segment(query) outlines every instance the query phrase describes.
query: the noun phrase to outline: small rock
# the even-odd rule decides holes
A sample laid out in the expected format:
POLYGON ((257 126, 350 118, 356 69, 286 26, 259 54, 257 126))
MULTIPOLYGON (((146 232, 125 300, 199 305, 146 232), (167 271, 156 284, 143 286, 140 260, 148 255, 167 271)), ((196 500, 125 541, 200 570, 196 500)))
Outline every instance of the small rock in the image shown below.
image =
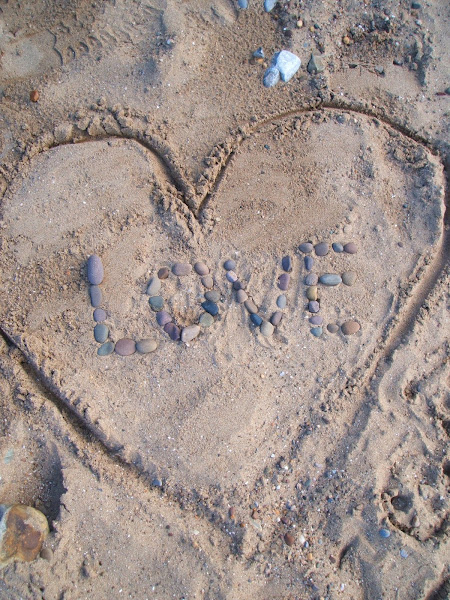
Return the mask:
POLYGON ((94 328, 94 336, 95 340, 99 343, 103 343, 107 340, 109 333, 109 328, 105 325, 101 323, 98 323, 94 328))
POLYGON ((123 356, 128 356, 134 354, 136 350, 136 346, 135 342, 131 339, 127 338, 123 338, 118 340, 115 346, 115 351, 118 355, 123 356))
POLYGON ((295 540, 294 536, 290 533, 286 533, 284 536, 284 540, 287 545, 291 547, 292 546, 294 545, 295 541, 295 540))
POLYGON ((409 555, 407 551, 408 550, 402 549, 400 551, 400 556, 403 558, 408 558, 409 555))
POLYGON ((115 346, 113 342, 112 341, 108 341, 100 346, 97 351, 98 356, 107 356, 113 353, 115 346))
POLYGON ((247 9, 248 7, 248 0, 238 0, 238 5, 240 9, 247 9))
POLYGON ((335 332, 336 334, 339 329, 339 327, 335 324, 328 324, 327 327, 328 332, 334 334, 335 332))
POLYGON ((276 303, 278 308, 282 309, 286 308, 287 302, 287 300, 286 295, 283 294, 277 297, 276 303))
POLYGON ((306 242, 308 243, 303 243, 299 245, 299 250, 304 253, 307 254, 312 252, 313 248, 314 248, 312 243, 306 242))
POLYGON ((204 287, 208 289, 210 289, 212 288, 214 284, 213 279, 211 275, 206 275, 201 278, 201 282, 204 287))
POLYGON ((259 47, 258 49, 253 52, 253 58, 262 59, 266 58, 265 57, 264 51, 262 47, 259 47))
POLYGON ((244 290, 241 289, 236 292, 236 299, 238 303, 243 303, 248 299, 248 295, 247 294, 244 290))
POLYGON ((288 289, 290 280, 290 275, 287 273, 282 273, 278 278, 278 286, 280 290, 285 291, 288 289))
POLYGON ((318 296, 318 291, 317 286, 311 286, 307 288, 306 292, 306 296, 308 299, 309 300, 313 300, 311 301, 317 300, 318 296))
POLYGON ((358 322, 354 321, 348 321, 344 323, 343 323, 341 327, 342 333, 345 335, 352 335, 356 333, 360 330, 360 325, 358 322))
POLYGON ((99 256, 95 255, 91 255, 88 260, 87 267, 87 274, 89 283, 93 285, 98 285, 102 283, 104 275, 104 271, 103 267, 102 262, 99 256))
POLYGON ((325 70, 325 66, 323 62, 323 59, 319 56, 312 54, 307 66, 307 71, 311 74, 315 74, 323 72, 325 70))
POLYGON ((146 294, 150 296, 154 296, 157 295, 161 288, 161 282, 160 278, 156 277, 152 277, 149 282, 146 292, 146 294))
POLYGON ((234 270, 236 267, 236 262, 234 261, 235 260, 229 259, 224 262, 223 266, 226 271, 234 270))
POLYGON ((160 280, 164 280, 168 278, 170 271, 168 267, 163 267, 159 269, 157 275, 160 280))
POLYGON ((196 338, 199 334, 201 330, 199 326, 197 325, 191 325, 182 329, 181 336, 181 340, 185 343, 187 343, 191 341, 196 338))
POLYGON ((344 250, 344 248, 342 244, 338 242, 336 242, 332 244, 332 249, 333 247, 334 252, 338 253, 342 253, 344 250))
POLYGON ((265 72, 263 78, 263 85, 268 88, 276 85, 280 79, 280 72, 276 67, 270 66, 265 72))
POLYGON ((158 345, 156 341, 152 339, 143 339, 145 340, 141 340, 136 343, 136 349, 139 353, 144 354, 150 353, 154 351, 155 351, 158 345))
POLYGON ((260 327, 261 334, 266 337, 269 337, 273 335, 274 330, 274 326, 268 321, 263 321, 260 327))
POLYGON ((305 256, 304 261, 305 266, 306 270, 311 271, 313 267, 314 263, 314 259, 310 256, 305 256))
POLYGON ((355 283, 356 279, 356 274, 357 273, 349 271, 351 272, 344 272, 342 275, 342 281, 345 285, 350 286, 351 286, 355 283))
POLYGON ((253 313, 250 315, 250 319, 254 325, 259 326, 261 325, 263 320, 262 319, 260 316, 255 313, 253 313))
POLYGON ((317 256, 323 256, 327 255, 329 251, 329 247, 327 243, 325 242, 320 242, 314 246, 314 249, 317 256))
POLYGON ((238 279, 236 274, 233 270, 229 270, 226 274, 226 277, 229 282, 234 283, 238 279))
POLYGON ((318 337, 319 337, 322 335, 323 331, 322 327, 318 326, 320 327, 314 327, 310 330, 313 336, 318 337))
POLYGON ((389 538, 391 534, 389 530, 385 528, 381 528, 379 531, 380 536, 383 538, 389 538))
POLYGON ((207 265, 203 262, 199 261, 194 264, 194 269, 198 275, 203 276, 208 275, 209 273, 209 269, 207 265))
POLYGON ((264 8, 265 12, 271 12, 277 3, 278 0, 264 0, 264 8))
POLYGON ((318 278, 317 274, 313 273, 309 273, 305 278, 304 283, 308 286, 313 286, 317 285, 318 281, 319 278, 318 278))
POLYGON ((219 308, 217 304, 216 303, 209 300, 207 300, 201 304, 202 308, 207 312, 213 316, 216 316, 219 312, 219 308))
POLYGON ((308 308, 309 312, 314 313, 315 313, 319 312, 320 308, 320 306, 319 302, 315 301, 310 301, 308 304, 308 308))
POLYGON ((96 308, 94 311, 93 316, 94 321, 98 322, 102 322, 106 320, 107 319, 107 315, 106 311, 100 308, 96 308))
POLYGON ((156 318, 158 325, 162 326, 163 327, 168 323, 172 322, 172 318, 170 314, 166 311, 162 310, 158 312, 157 313, 156 318))
POLYGON ((29 98, 30 96, 30 101, 34 103, 38 102, 40 95, 39 91, 37 90, 32 90, 30 93, 29 98))
POLYGON ((154 478, 152 481, 152 486, 161 488, 163 485, 162 481, 158 478, 154 478))
POLYGON ((377 65, 375 66, 375 70, 380 76, 384 76, 385 75, 385 71, 383 66, 381 65, 377 65))
POLYGON ((180 339, 181 331, 180 333, 180 328, 173 323, 174 322, 170 322, 165 325, 163 329, 169 336, 173 341, 176 341, 180 339))
POLYGON ((160 296, 152 296, 149 300, 149 304, 152 310, 156 312, 161 311, 164 305, 164 299, 160 296))
POLYGON ((202 313, 199 319, 199 324, 203 327, 209 327, 214 324, 214 318, 210 313, 204 312, 206 313, 202 313))
POLYGON ((210 290, 212 291, 207 291, 205 294, 205 299, 214 302, 218 302, 220 299, 220 292, 219 292, 216 290, 210 290))
POLYGON ((174 275, 179 276, 185 276, 190 274, 192 270, 191 264, 187 263, 182 263, 176 262, 172 267, 172 271, 174 275))
POLYGON ((282 267, 285 272, 290 273, 292 270, 292 258, 289 256, 284 256, 282 260, 282 267))
POLYGON ((279 70, 281 78, 283 82, 288 82, 298 70, 301 66, 301 62, 300 58, 291 52, 286 50, 282 50, 274 55, 272 62, 272 66, 277 68, 279 70))
POLYGON ((270 319, 270 323, 275 327, 279 325, 282 319, 283 315, 284 314, 280 311, 275 311, 272 315, 270 319))
POLYGON ((53 556, 53 551, 49 548, 43 548, 40 553, 40 557, 45 560, 49 562, 52 560, 53 556))
POLYGON ((309 318, 309 320, 310 324, 315 325, 322 325, 323 321, 323 318, 320 316, 316 315, 309 318))
POLYGON ((238 280, 234 282, 233 283, 233 289, 236 290, 242 289, 245 290, 247 286, 247 282, 243 282, 243 281, 238 280))
POLYGON ((357 253, 357 248, 355 243, 351 242, 350 242, 344 245, 344 252, 351 254, 353 254, 357 253))
POLYGON ((333 274, 327 273, 320 276, 319 281, 322 284, 326 286, 334 286, 338 285, 343 282, 339 274, 333 274))
POLYGON ((3 567, 12 561, 17 560, 29 562, 37 558, 42 548, 43 543, 49 532, 48 522, 45 516, 39 511, 31 507, 19 504, 11 505, 0 504, 0 567, 3 567))
POLYGON ((96 285, 91 285, 89 290, 91 303, 91 306, 95 308, 100 306, 102 302, 102 292, 100 287, 96 285))
POLYGON ((250 314, 256 314, 258 311, 258 309, 256 305, 253 301, 253 300, 249 298, 249 299, 244 302, 244 305, 247 310, 250 314))

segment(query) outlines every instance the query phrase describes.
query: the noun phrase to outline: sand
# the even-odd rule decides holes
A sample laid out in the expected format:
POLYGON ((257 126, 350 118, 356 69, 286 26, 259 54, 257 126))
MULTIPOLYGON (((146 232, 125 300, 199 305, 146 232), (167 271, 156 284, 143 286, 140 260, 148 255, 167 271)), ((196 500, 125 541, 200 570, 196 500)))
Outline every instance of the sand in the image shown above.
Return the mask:
MULTIPOLYGON (((3 4, 0 10, 1 88, 1 191, 0 504, 22 503, 40 509, 51 524, 43 556, 30 563, 14 563, 1 570, 0 598, 61 599, 101 598, 272 599, 435 599, 448 597, 449 434, 448 365, 448 234, 445 209, 448 159, 448 8, 443 1, 411 10, 411 3, 280 3, 269 15, 256 0, 243 12, 232 2, 70 2, 55 6, 40 1, 3 4), (221 298, 214 324, 188 343, 170 341, 148 305, 147 284, 161 266, 205 261, 221 298), (101 256, 105 272, 101 286, 111 340, 153 338, 159 347, 147 355, 98 357, 85 263, 92 253, 101 256), (354 285, 319 286, 323 335, 311 335, 301 242, 355 243, 357 251, 314 256, 314 273, 356 273, 354 285), (275 312, 282 257, 291 255, 293 265, 283 318, 271 337, 262 336, 228 282, 222 262, 230 258, 264 320, 275 312), (261 78, 272 54, 286 48, 300 56, 303 65, 291 81, 264 89, 261 78), (354 335, 327 332, 326 325, 356 321, 361 327, 354 335), (312 53, 321 55, 325 68, 320 74, 306 70, 312 53), (251 56, 262 45, 267 58, 264 65, 251 56), (39 92, 37 103, 29 100, 32 89, 39 92)), ((162 281, 164 303, 181 327, 197 323, 205 290, 197 274, 162 281)))

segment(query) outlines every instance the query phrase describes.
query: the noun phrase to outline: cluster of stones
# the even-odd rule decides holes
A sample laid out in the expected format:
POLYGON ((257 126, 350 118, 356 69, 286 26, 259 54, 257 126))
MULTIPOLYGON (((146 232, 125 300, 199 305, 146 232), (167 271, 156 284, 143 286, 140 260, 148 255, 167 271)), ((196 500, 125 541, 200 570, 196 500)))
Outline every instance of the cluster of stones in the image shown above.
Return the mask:
POLYGON ((104 271, 101 259, 96 254, 89 257, 87 265, 87 275, 90 286, 90 294, 91 304, 94 309, 93 317, 96 324, 94 327, 94 335, 95 341, 101 344, 96 353, 100 356, 106 356, 115 352, 121 356, 128 356, 133 354, 137 351, 141 354, 146 354, 154 351, 157 347, 157 342, 152 339, 144 339, 136 342, 129 338, 124 338, 120 339, 115 343, 109 339, 110 331, 108 326, 103 322, 107 320, 107 312, 101 307, 103 300, 103 295, 100 286, 104 277, 104 271))
MULTIPOLYGON (((313 272, 314 264, 314 258, 310 255, 314 252, 316 256, 321 257, 328 255, 330 249, 328 243, 324 242, 320 242, 315 245, 309 242, 300 244, 299 249, 304 255, 304 265, 307 272, 304 282, 307 287, 306 292, 306 297, 308 300, 308 310, 312 315, 309 319, 310 324, 313 325, 310 332, 316 337, 320 337, 323 332, 323 318, 318 314, 320 310, 320 301, 319 297, 318 284, 326 286, 336 286, 342 283, 348 286, 352 286, 356 279, 356 273, 352 271, 345 272, 340 275, 335 273, 326 273, 320 276, 313 272)), ((352 242, 344 244, 337 242, 332 244, 332 249, 337 253, 343 253, 354 254, 358 251, 356 245, 352 242)), ((361 326, 357 321, 351 320, 343 323, 340 328, 344 335, 352 335, 358 332, 361 326)), ((326 326, 329 333, 335 333, 339 331, 339 327, 336 323, 331 323, 326 326)))
MULTIPOLYGON (((204 295, 204 300, 201 304, 204 311, 200 316, 197 324, 181 327, 175 323, 170 313, 164 310, 164 299, 160 294, 162 286, 162 282, 169 277, 170 271, 168 267, 162 267, 158 270, 157 274, 151 278, 147 289, 147 293, 150 297, 149 304, 152 310, 157 313, 156 318, 158 325, 160 325, 171 340, 176 341, 181 339, 182 342, 188 343, 197 337, 201 331, 201 327, 209 327, 215 322, 215 318, 219 313, 219 307, 217 303, 220 299, 220 293, 214 289, 214 282, 207 265, 203 262, 199 261, 194 264, 194 270, 200 277, 201 282, 203 286, 207 290, 204 295)), ((189 275, 193 269, 189 263, 175 263, 171 270, 174 275, 178 277, 183 277, 189 275)))
MULTIPOLYGON (((280 324, 283 317, 283 311, 287 305, 287 297, 285 293, 280 294, 277 298, 276 302, 278 310, 273 313, 269 320, 264 320, 258 313, 258 308, 252 298, 247 295, 246 288, 246 283, 239 280, 234 270, 236 267, 235 261, 228 259, 224 264, 227 279, 233 286, 233 288, 236 292, 236 301, 244 306, 250 316, 251 323, 260 329, 261 334, 266 337, 272 336, 276 327, 280 324)), ((278 276, 278 287, 283 293, 288 290, 290 282, 290 274, 292 270, 292 259, 289 255, 282 258, 282 268, 284 272, 278 276)))

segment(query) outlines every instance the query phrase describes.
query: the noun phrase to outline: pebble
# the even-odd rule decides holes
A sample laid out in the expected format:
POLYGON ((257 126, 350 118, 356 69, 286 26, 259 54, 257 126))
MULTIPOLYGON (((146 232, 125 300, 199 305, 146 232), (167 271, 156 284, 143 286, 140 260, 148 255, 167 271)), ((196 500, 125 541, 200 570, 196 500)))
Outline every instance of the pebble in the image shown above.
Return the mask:
POLYGON ((272 315, 270 319, 270 323, 275 327, 279 325, 282 319, 283 315, 284 314, 280 311, 275 311, 272 315))
POLYGON ((315 313, 319 312, 320 308, 320 306, 319 302, 315 301, 310 301, 308 304, 308 308, 309 312, 314 313, 315 313))
POLYGON ((277 67, 271 66, 265 72, 263 78, 263 83, 264 87, 272 87, 276 85, 279 81, 280 79, 280 72, 277 67))
POLYGON ((139 353, 143 354, 146 354, 155 351, 158 345, 156 341, 152 339, 143 339, 145 340, 141 340, 136 343, 136 349, 139 353))
POLYGON ((94 321, 99 322, 105 321, 107 317, 107 315, 106 311, 100 308, 96 308, 94 311, 93 316, 94 321))
POLYGON ((149 304, 152 310, 156 312, 161 311, 164 305, 164 299, 160 296, 152 296, 149 300, 149 304))
POLYGON ((283 82, 288 82, 298 70, 301 66, 301 62, 300 58, 293 53, 287 50, 283 50, 276 53, 272 60, 272 66, 277 68, 279 70, 281 78, 283 82))
POLYGON ((273 9, 277 3, 278 0, 264 0, 264 8, 265 12, 269 12, 273 10, 273 9))
POLYGON ((339 329, 339 327, 335 324, 328 324, 327 327, 328 332, 332 333, 334 334, 335 332, 336 334, 339 329))
POLYGON ((201 330, 199 326, 197 325, 191 325, 182 329, 181 336, 181 340, 186 343, 190 342, 198 336, 201 330))
POLYGON ((400 556, 403 558, 408 558, 409 555, 407 551, 408 550, 402 549, 400 551, 400 556))
POLYGON ((248 0, 238 0, 238 4, 239 8, 243 9, 247 9, 248 7, 248 0))
POLYGON ((161 280, 157 277, 152 277, 149 282, 146 292, 146 294, 150 296, 154 296, 157 295, 161 288, 161 280))
POLYGON ((307 67, 307 71, 311 74, 315 74, 323 72, 325 70, 325 66, 322 57, 321 57, 317 55, 311 54, 311 57, 308 63, 307 67))
POLYGON ((98 356, 107 356, 113 353, 115 346, 113 342, 112 341, 108 341, 100 346, 97 351, 98 356))
POLYGON ((338 285, 343 282, 342 281, 341 277, 337 274, 333 274, 327 273, 320 276, 319 281, 322 284, 326 286, 334 286, 338 285))
POLYGON ((319 337, 322 335, 323 331, 322 327, 318 326, 320 327, 314 327, 310 330, 313 336, 318 337, 319 337))
POLYGON ((172 267, 172 271, 174 275, 179 276, 184 276, 189 275, 192 269, 191 265, 188 263, 175 263, 172 267))
POLYGON ((49 531, 47 519, 43 513, 29 506, 17 504, 13 505, 0 504, 0 568, 15 560, 30 562, 38 556, 49 531))
POLYGON ((163 327, 168 323, 172 322, 172 318, 170 314, 166 311, 162 310, 157 313, 156 318, 158 325, 162 326, 163 327))
POLYGON ((234 260, 230 259, 229 259, 225 261, 223 265, 224 269, 228 271, 233 270, 236 268, 236 264, 234 260))
POLYGON ((261 334, 266 337, 269 337, 273 335, 274 330, 274 326, 268 321, 263 321, 260 327, 261 334))
POLYGON ((384 528, 381 528, 379 531, 380 536, 383 538, 389 538, 391 534, 389 530, 384 528))
POLYGON ((327 255, 329 251, 329 247, 327 243, 325 242, 320 242, 314 246, 315 254, 318 256, 325 256, 327 255))
POLYGON ((212 291, 207 291, 205 294, 205 299, 214 302, 218 302, 220 299, 220 292, 219 292, 216 290, 210 290, 212 291))
POLYGON ((351 286, 355 283, 356 279, 356 273, 351 271, 349 272, 344 272, 342 275, 342 281, 345 285, 350 286, 351 286))
POLYGON ((254 325, 259 326, 261 325, 263 320, 262 319, 260 316, 255 313, 250 315, 250 319, 254 325))
POLYGON ((287 302, 287 300, 286 295, 283 294, 277 297, 276 303, 278 308, 282 309, 286 308, 287 302))
POLYGON ((169 322, 164 326, 164 330, 169 336, 173 341, 175 341, 180 339, 180 328, 173 323, 174 322, 169 322))
POLYGON ((233 270, 229 270, 226 274, 226 277, 229 282, 234 283, 238 278, 236 274, 233 270))
POLYGON ((344 252, 351 254, 353 254, 357 253, 357 248, 355 243, 351 242, 350 242, 344 245, 344 252))
POLYGON ((204 312, 206 313, 202 313, 199 319, 199 324, 204 327, 209 327, 214 324, 214 318, 210 313, 204 312))
POLYGON ((307 243, 303 243, 299 245, 299 250, 304 253, 307 254, 312 252, 313 248, 314 248, 312 243, 308 242, 307 243))
POLYGON ((89 290, 90 296, 91 304, 93 308, 99 307, 102 302, 102 292, 100 287, 96 285, 91 285, 89 290))
POLYGON ((278 286, 280 290, 285 291, 288 289, 290 280, 290 275, 287 273, 282 273, 278 278, 278 286))
POLYGON ((322 325, 323 321, 323 318, 320 316, 316 315, 309 318, 309 320, 310 324, 315 325, 322 325))
POLYGON ((263 48, 264 47, 259 47, 258 49, 254 51, 252 55, 254 59, 255 58, 259 59, 263 59, 265 58, 265 54, 263 48))
POLYGON ((332 244, 332 249, 333 247, 334 252, 338 253, 342 253, 344 250, 344 248, 342 244, 338 242, 336 242, 332 244))
POLYGON ((284 256, 282 260, 282 267, 285 272, 290 273, 292 270, 292 258, 289 256, 284 256))
POLYGON ((204 310, 213 316, 216 316, 219 312, 219 308, 217 304, 216 303, 209 300, 205 300, 201 305, 204 310))
POLYGON ((208 275, 209 273, 209 269, 207 265, 203 262, 200 261, 195 263, 194 268, 194 269, 198 275, 203 276, 208 275))
POLYGON ((295 540, 294 536, 290 533, 286 533, 284 536, 284 540, 287 545, 289 546, 293 546, 295 542, 295 540))
POLYGON ((233 283, 233 289, 236 290, 243 289, 245 290, 247 286, 247 283, 239 280, 238 280, 234 282, 233 283))
POLYGON ((236 292, 236 299, 238 303, 243 303, 248 299, 248 295, 247 294, 244 290, 240 289, 236 292))
POLYGON ((103 267, 102 262, 99 256, 95 255, 91 255, 88 260, 87 267, 87 274, 89 283, 93 285, 98 285, 102 283, 104 275, 104 271, 103 267))
POLYGON ((305 266, 306 270, 311 271, 313 267, 314 261, 312 257, 310 256, 305 256, 304 261, 305 266))
POLYGON ((348 321, 344 323, 343 323, 341 327, 342 333, 345 335, 352 335, 358 332, 360 328, 360 324, 358 322, 354 321, 348 321))
POLYGON ((212 288, 214 284, 213 279, 211 275, 206 275, 201 278, 201 282, 204 287, 208 289, 210 289, 212 288))
POLYGON ((135 352, 136 348, 136 343, 131 339, 127 338, 123 338, 118 340, 115 346, 115 351, 118 355, 123 356, 127 356, 131 355, 135 352))
POLYGON ((309 273, 305 278, 305 280, 304 281, 307 286, 312 286, 317 285, 318 281, 318 277, 317 274, 313 273, 309 273))
POLYGON ((317 300, 318 296, 318 291, 317 286, 311 286, 307 288, 306 292, 306 296, 308 299, 313 301, 317 300))
POLYGON ((53 558, 53 551, 49 548, 43 548, 40 553, 40 558, 41 558, 50 562, 53 558))
POLYGON ((244 305, 247 310, 250 314, 256 314, 258 311, 258 309, 255 303, 250 298, 244 302, 244 305))
POLYGON ((161 268, 160 268, 157 274, 159 279, 162 280, 164 280, 168 278, 170 272, 168 267, 163 267, 161 268))
POLYGON ((107 340, 109 333, 109 328, 105 325, 101 323, 98 324, 94 326, 94 336, 95 340, 99 343, 103 343, 107 340))

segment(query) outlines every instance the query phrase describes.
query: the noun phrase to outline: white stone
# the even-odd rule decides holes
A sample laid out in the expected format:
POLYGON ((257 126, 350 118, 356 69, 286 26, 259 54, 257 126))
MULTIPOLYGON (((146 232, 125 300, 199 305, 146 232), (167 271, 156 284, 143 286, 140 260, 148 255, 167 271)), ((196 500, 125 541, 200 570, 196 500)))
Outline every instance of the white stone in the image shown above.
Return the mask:
POLYGON ((298 70, 301 66, 301 62, 300 58, 291 52, 286 50, 282 50, 274 55, 272 61, 272 65, 276 67, 280 71, 281 79, 285 82, 289 81, 298 70))

